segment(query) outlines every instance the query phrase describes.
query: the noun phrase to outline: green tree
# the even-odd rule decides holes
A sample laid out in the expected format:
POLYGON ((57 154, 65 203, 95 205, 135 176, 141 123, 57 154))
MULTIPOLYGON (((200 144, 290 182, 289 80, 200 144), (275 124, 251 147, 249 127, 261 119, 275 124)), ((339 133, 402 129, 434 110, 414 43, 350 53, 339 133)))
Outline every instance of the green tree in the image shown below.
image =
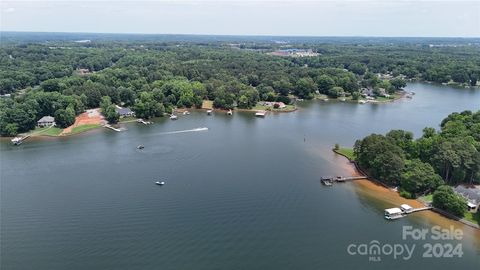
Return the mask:
POLYGON ((447 211, 458 217, 463 217, 467 209, 466 204, 466 200, 462 197, 454 192, 450 186, 443 185, 436 190, 433 195, 433 201, 432 203, 434 207, 447 211))
POLYGON ((109 105, 104 112, 105 117, 109 123, 115 124, 119 121, 119 117, 120 117, 116 109, 115 105, 109 105))
POLYGON ((420 194, 434 190, 439 186, 444 183, 441 177, 436 173, 431 165, 423 162, 418 159, 414 159, 406 162, 406 166, 404 171, 401 176, 400 181, 400 185, 402 189, 410 193, 414 198, 418 194, 420 194))
POLYGON ((55 121, 56 125, 60 127, 65 128, 71 125, 75 122, 75 113, 73 109, 74 108, 69 107, 65 109, 58 109, 55 113, 55 121))
POLYGON ((390 82, 393 87, 398 90, 402 88, 406 87, 406 81, 403 79, 398 77, 393 79, 390 82))
POLYGON ((327 94, 329 89, 335 86, 335 82, 330 76, 326 75, 320 75, 322 76, 318 77, 317 82, 318 90, 322 93, 327 94))

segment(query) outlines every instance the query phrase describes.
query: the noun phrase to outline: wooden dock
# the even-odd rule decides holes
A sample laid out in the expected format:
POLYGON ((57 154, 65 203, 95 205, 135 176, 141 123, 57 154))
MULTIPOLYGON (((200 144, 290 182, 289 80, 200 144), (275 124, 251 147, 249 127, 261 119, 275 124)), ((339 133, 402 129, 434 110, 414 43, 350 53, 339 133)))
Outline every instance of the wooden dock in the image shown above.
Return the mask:
POLYGON ((434 208, 432 207, 423 207, 421 208, 416 208, 412 209, 409 213, 417 212, 421 211, 430 210, 434 208))
POLYGON ((359 180, 368 179, 368 177, 364 176, 346 176, 348 177, 342 176, 337 176, 334 180, 334 181, 339 182, 344 182, 348 181, 359 180))
POLYGON ((15 145, 19 145, 23 143, 23 141, 30 137, 30 135, 26 135, 24 136, 14 137, 16 138, 11 139, 12 144, 15 145))
POLYGON ((124 130, 126 129, 122 129, 116 128, 108 124, 107 123, 104 127, 108 128, 117 132, 119 132, 124 130))
POLYGON ((364 176, 340 176, 332 177, 328 176, 326 177, 322 177, 319 179, 323 182, 321 183, 327 182, 331 183, 336 182, 342 183, 344 182, 357 180, 368 179, 368 177, 364 176))

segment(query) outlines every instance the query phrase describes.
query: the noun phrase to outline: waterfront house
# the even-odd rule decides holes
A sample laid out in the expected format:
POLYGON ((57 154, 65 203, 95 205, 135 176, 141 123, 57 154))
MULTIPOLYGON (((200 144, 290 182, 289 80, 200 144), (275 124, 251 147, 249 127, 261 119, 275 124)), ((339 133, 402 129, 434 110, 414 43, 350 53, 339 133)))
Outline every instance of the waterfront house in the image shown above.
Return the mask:
POLYGON ((56 126, 55 125, 55 121, 54 117, 50 116, 45 116, 38 120, 37 122, 37 126, 42 127, 56 126))
POLYGON ((129 108, 124 108, 118 107, 120 108, 116 108, 116 110, 120 117, 128 117, 133 116, 136 114, 129 108))
POLYGON ((469 186, 459 185, 454 188, 455 192, 465 198, 467 202, 467 207, 470 212, 475 213, 479 210, 480 206, 480 190, 479 186, 469 186))

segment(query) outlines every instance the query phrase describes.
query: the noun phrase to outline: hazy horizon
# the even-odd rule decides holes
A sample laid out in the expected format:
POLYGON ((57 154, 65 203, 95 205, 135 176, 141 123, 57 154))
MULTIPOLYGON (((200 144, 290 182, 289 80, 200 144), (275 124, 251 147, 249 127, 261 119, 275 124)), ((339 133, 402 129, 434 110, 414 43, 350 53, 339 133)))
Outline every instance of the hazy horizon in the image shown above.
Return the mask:
POLYGON ((88 33, 109 34, 197 35, 240 36, 345 37, 440 37, 474 38, 480 37, 480 1, 380 1, 376 0, 370 1, 345 0, 329 1, 316 0, 304 1, 278 1, 273 0, 253 1, 209 1, 195 0, 185 1, 149 0, 136 2, 128 0, 105 0, 101 1, 89 0, 58 1, 54 0, 37 0, 21 1, 1 1, 1 9, 0 30, 6 32, 88 33))

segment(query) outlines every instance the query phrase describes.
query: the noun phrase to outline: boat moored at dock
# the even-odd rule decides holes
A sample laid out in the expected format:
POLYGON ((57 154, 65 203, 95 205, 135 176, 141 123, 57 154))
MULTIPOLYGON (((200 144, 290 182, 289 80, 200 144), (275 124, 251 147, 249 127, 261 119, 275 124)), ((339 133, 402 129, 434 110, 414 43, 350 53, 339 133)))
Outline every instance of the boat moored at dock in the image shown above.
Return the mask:
POLYGON ((414 208, 407 204, 402 204, 400 207, 400 208, 403 212, 407 214, 408 213, 409 213, 413 212, 414 208))
POLYGON ((24 138, 22 137, 16 137, 12 139, 11 138, 11 143, 14 145, 19 145, 23 142, 24 138))
POLYGON ((385 219, 392 220, 402 218, 404 216, 404 212, 399 208, 388 208, 390 209, 385 209, 385 214, 384 212, 385 218, 385 219))

